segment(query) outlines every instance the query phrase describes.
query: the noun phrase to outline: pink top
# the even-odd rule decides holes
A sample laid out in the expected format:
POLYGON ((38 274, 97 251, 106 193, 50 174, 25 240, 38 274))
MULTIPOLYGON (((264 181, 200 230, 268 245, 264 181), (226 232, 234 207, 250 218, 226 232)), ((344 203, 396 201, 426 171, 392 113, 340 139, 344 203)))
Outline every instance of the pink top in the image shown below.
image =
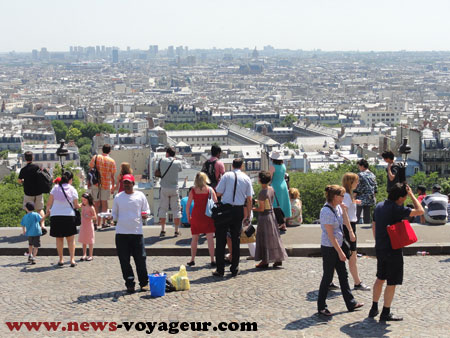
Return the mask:
POLYGON ((215 172, 217 181, 218 183, 225 172, 225 167, 222 161, 221 161, 216 157, 212 157, 208 160, 212 162, 216 160, 217 160, 215 164, 215 172))

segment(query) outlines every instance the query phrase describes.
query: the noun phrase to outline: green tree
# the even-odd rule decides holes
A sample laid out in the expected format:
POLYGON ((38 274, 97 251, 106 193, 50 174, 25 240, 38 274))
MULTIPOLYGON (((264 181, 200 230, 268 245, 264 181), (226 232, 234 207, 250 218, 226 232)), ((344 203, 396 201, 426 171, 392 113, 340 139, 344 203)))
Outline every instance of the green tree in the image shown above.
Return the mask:
POLYGON ((4 150, 0 152, 0 159, 7 159, 9 151, 10 150, 4 150))
POLYGON ((109 125, 110 124, 103 123, 98 125, 99 129, 99 132, 112 133, 116 133, 116 131, 113 126, 109 125))
POLYGON ((77 142, 76 143, 79 148, 83 147, 85 145, 89 145, 90 147, 92 143, 92 139, 88 137, 82 136, 84 137, 79 138, 77 142))
POLYGON ((56 138, 57 142, 58 141, 61 139, 66 139, 66 134, 68 130, 68 128, 64 123, 64 122, 58 120, 54 120, 53 122, 52 120, 52 126, 55 132, 56 138))
POLYGON ((298 121, 298 117, 293 114, 288 114, 281 123, 281 126, 284 127, 290 127, 295 123, 298 121))
POLYGON ((76 143, 78 140, 82 135, 81 131, 79 129, 71 127, 68 131, 66 135, 68 141, 69 140, 74 140, 76 143))
POLYGON ((298 145, 290 142, 288 142, 284 144, 287 148, 292 149, 298 149, 298 145))
POLYGON ((93 137, 94 136, 101 131, 98 125, 94 123, 89 122, 85 124, 84 125, 80 130, 82 133, 83 137, 88 137, 91 141, 93 137))
POLYGON ((131 132, 127 129, 123 128, 119 128, 117 131, 117 133, 122 134, 126 134, 131 132))
POLYGON ((90 156, 91 154, 91 146, 90 144, 87 144, 83 145, 83 146, 79 148, 79 151, 80 155, 86 155, 90 156))

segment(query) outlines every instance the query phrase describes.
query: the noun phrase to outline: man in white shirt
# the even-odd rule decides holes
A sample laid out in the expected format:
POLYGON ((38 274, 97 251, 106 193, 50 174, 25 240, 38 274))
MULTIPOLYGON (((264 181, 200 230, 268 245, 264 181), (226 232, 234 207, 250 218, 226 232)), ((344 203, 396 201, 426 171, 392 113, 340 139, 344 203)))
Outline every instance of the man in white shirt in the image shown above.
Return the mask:
POLYGON ((123 181, 124 191, 118 194, 115 198, 113 203, 112 214, 113 219, 117 221, 115 242, 123 276, 128 293, 133 293, 135 290, 135 277, 130 262, 130 258, 132 255, 135 262, 139 283, 142 291, 149 291, 148 280, 148 275, 146 265, 146 253, 144 243, 143 229, 142 219, 146 219, 150 213, 149 205, 145 196, 141 191, 133 191, 135 180, 133 175, 128 174, 123 176, 123 181))
POLYGON ((233 209, 233 218, 230 223, 225 226, 216 226, 216 258, 217 270, 212 273, 217 277, 223 277, 225 264, 224 255, 226 241, 227 231, 230 231, 232 242, 232 263, 230 269, 233 278, 239 274, 240 244, 240 236, 243 218, 244 218, 244 208, 247 208, 248 212, 247 215, 251 215, 253 190, 250 178, 240 170, 244 163, 242 159, 238 158, 233 160, 233 171, 225 173, 216 188, 217 196, 221 196, 222 203, 231 205, 233 209))

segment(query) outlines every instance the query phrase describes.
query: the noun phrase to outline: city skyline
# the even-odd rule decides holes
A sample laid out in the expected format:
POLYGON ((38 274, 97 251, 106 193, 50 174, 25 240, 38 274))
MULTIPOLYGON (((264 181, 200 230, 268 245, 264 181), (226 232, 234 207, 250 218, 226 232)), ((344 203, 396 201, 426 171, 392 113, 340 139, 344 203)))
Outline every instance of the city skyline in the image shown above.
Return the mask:
POLYGON ((0 36, 0 52, 28 52, 45 46, 50 51, 68 51, 71 45, 89 46, 102 45, 116 46, 123 50, 127 48, 147 50, 149 45, 159 45, 161 49, 181 45, 194 49, 255 48, 261 49, 268 44, 278 49, 340 51, 389 51, 408 50, 412 51, 449 50, 446 33, 450 30, 450 23, 445 16, 450 10, 450 2, 442 0, 432 0, 424 7, 420 1, 397 1, 393 3, 383 0, 369 4, 354 0, 350 0, 337 4, 329 0, 319 0, 313 3, 289 0, 279 4, 264 0, 260 1, 249 0, 244 2, 233 0, 223 3, 213 3, 203 0, 188 3, 176 1, 154 4, 137 0, 125 2, 118 0, 107 1, 103 0, 93 1, 62 2, 51 0, 34 1, 21 0, 0 4, 0 11, 4 14, 0 23, 0 30, 11 33, 0 36))

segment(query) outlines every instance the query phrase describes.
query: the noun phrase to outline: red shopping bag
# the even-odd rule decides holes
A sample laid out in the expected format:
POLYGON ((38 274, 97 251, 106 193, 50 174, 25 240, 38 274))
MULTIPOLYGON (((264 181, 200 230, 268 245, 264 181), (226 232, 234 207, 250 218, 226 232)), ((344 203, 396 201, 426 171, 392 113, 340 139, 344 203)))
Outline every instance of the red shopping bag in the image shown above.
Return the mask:
POLYGON ((406 219, 401 221, 387 227, 387 231, 390 238, 392 249, 399 249, 407 246, 414 243, 418 240, 416 235, 413 229, 410 224, 406 219))

